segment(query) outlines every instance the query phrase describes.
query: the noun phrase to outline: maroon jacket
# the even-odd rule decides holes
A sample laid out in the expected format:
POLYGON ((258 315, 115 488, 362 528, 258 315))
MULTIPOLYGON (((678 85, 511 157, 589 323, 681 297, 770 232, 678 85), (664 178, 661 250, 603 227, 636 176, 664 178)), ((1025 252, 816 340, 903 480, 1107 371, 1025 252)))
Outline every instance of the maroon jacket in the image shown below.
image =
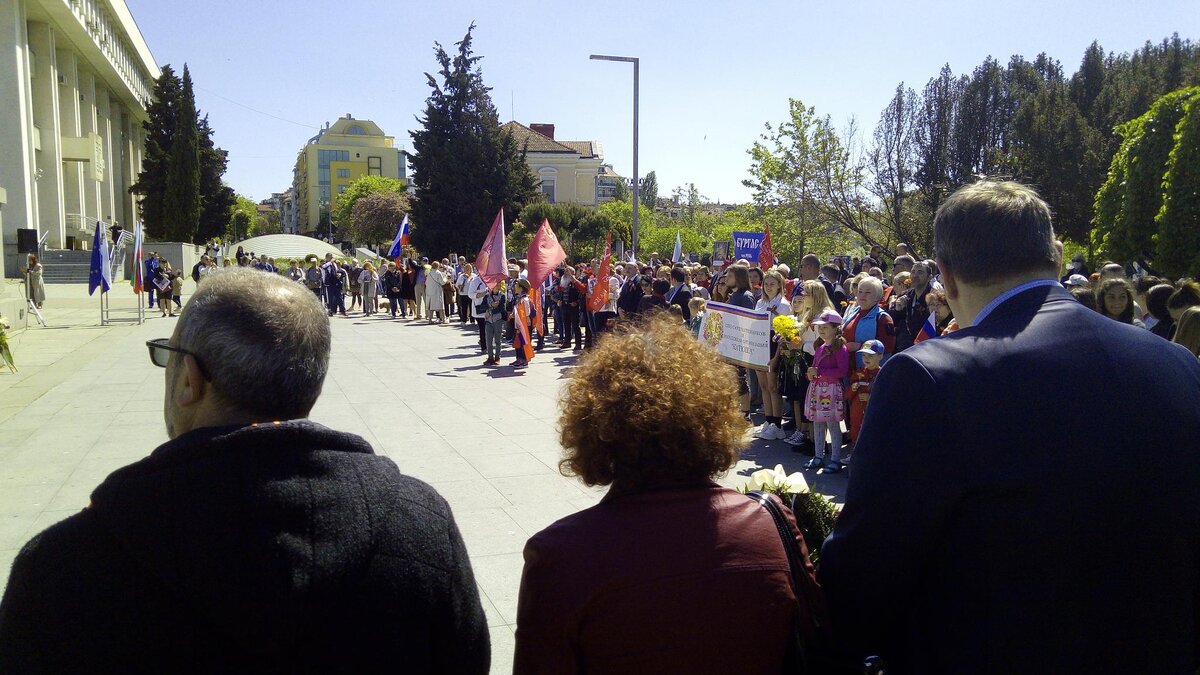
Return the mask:
MULTIPOLYGON (((559 520, 527 541, 519 600, 514 673, 555 673, 780 672, 791 642, 795 602, 786 555, 770 514, 739 492, 707 482, 669 486, 627 494, 611 491, 598 505, 559 520)), ((807 548, 793 520, 791 526, 807 560, 807 548)))

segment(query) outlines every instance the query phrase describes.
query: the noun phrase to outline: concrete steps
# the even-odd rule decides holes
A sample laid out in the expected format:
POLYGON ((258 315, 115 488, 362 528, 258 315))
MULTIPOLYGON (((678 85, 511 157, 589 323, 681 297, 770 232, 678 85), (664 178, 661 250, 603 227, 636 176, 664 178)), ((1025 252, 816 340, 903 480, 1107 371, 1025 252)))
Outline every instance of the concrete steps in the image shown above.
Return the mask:
POLYGON ((52 250, 44 252, 40 260, 44 266, 43 277, 44 283, 85 283, 89 281, 91 257, 91 251, 71 251, 67 250, 59 251, 52 250))

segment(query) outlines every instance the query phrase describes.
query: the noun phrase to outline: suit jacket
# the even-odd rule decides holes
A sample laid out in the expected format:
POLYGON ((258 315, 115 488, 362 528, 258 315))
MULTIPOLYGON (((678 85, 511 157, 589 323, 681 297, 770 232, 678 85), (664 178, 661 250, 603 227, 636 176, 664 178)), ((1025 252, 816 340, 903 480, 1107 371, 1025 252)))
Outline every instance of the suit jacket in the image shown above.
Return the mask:
POLYGON ((159 447, 147 458, 114 472, 92 493, 92 506, 40 533, 18 554, 0 610, 0 673, 145 672, 370 672, 388 668, 415 673, 487 673, 490 655, 488 629, 465 548, 448 505, 430 486, 401 473, 391 460, 376 455, 362 438, 301 420, 271 424, 193 430, 159 447))
POLYGON ((911 347, 887 361, 876 381, 850 476, 845 507, 822 551, 820 572, 837 630, 859 653, 883 654, 892 673, 1193 673, 1196 667, 1200 572, 1200 364, 1189 352, 1141 329, 1115 322, 1079 304, 1061 286, 1028 288, 1004 302, 978 324, 911 347))
POLYGON ((671 298, 670 304, 680 306, 683 314, 684 321, 690 321, 691 317, 691 312, 689 307, 689 303, 692 297, 692 293, 690 288, 685 284, 678 289, 671 298))

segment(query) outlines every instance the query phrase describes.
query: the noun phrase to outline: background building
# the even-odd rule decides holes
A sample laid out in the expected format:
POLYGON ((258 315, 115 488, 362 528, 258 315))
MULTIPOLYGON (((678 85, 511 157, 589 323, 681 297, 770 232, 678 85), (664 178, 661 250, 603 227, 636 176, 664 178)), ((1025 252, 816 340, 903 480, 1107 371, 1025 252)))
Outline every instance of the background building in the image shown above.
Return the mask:
POLYGON ((293 176, 293 189, 296 215, 295 222, 298 233, 318 236, 329 231, 331 207, 336 196, 358 178, 365 175, 376 175, 400 179, 406 179, 406 162, 403 150, 395 148, 394 137, 386 135, 373 121, 354 119, 349 113, 323 129, 307 143, 298 155, 293 176))
POLYGON ((602 164, 599 169, 596 179, 596 190, 597 204, 613 201, 616 197, 622 184, 627 190, 631 190, 631 186, 628 179, 617 174, 611 164, 602 164))
POLYGON ((271 197, 263 202, 279 212, 282 232, 286 234, 298 234, 298 227, 294 188, 290 188, 284 192, 272 193, 271 197))
MULTIPOLYGON (((0 277, 17 277, 25 255, 18 251, 18 231, 33 230, 46 249, 89 248, 97 219, 131 227, 137 216, 137 203, 127 190, 141 169, 144 135, 141 125, 147 117, 145 106, 160 70, 123 0, 0 0, 0 250, 0 277)), ((0 298, 0 311, 13 320, 22 320, 23 298, 0 298)), ((6 292, 0 283, 0 297, 6 292)))
POLYGON ((501 127, 514 135, 518 146, 526 151, 526 162, 539 181, 542 191, 550 202, 568 202, 593 206, 598 203, 598 186, 597 179, 603 159, 599 143, 592 141, 564 141, 554 140, 554 124, 532 124, 527 127, 515 121, 510 121, 501 127))

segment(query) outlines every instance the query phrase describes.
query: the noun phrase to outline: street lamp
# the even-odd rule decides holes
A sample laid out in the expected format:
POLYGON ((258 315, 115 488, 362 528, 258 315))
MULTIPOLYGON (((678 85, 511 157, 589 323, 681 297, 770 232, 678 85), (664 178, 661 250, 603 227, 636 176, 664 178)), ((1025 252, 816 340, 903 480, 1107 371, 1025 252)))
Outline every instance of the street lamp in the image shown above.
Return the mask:
POLYGON ((632 237, 632 249, 636 260, 638 248, 638 233, 640 194, 639 187, 638 162, 638 126, 639 92, 639 59, 635 57, 628 57, 592 54, 589 58, 593 60, 627 62, 633 64, 633 182, 632 237))

